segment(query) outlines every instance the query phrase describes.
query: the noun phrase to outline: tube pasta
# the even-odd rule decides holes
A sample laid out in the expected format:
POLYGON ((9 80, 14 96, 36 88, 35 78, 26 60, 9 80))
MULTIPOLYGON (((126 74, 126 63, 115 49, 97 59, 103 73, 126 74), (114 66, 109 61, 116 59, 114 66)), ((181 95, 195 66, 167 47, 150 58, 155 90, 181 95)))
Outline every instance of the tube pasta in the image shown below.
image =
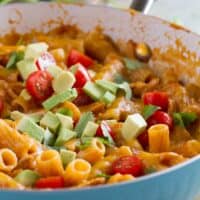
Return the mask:
POLYGON ((86 160, 92 164, 93 164, 98 161, 102 159, 104 156, 105 152, 106 148, 105 150, 105 145, 101 142, 100 141, 98 138, 93 138, 90 146, 87 148, 83 150, 82 150, 78 153, 78 157, 81 158, 85 159, 86 160))
POLYGON ((16 181, 9 176, 1 172, 0 173, 0 189, 5 189, 3 188, 8 189, 8 188, 11 189, 24 189, 24 187, 16 182, 16 181))
POLYGON ((8 148, 15 152, 18 158, 22 158, 23 157, 27 154, 29 150, 30 144, 32 144, 32 139, 31 139, 27 136, 21 134, 16 130, 10 127, 5 121, 0 119, 0 148, 8 148))
POLYGON ((36 159, 36 166, 37 170, 41 175, 46 177, 51 176, 58 176, 56 175, 62 176, 64 171, 62 163, 60 156, 58 152, 54 150, 46 150, 48 151, 43 151, 36 159))
POLYGON ((149 151, 153 153, 156 153, 169 151, 170 143, 169 133, 169 129, 167 125, 163 124, 152 125, 148 130, 149 142, 149 151))
POLYGON ((77 159, 69 163, 69 164, 66 168, 64 173, 64 177, 66 185, 74 185, 81 184, 82 181, 87 179, 91 171, 91 167, 90 163, 82 159, 77 159))
POLYGON ((15 153, 9 149, 5 148, 3 149, 1 149, 0 152, 0 171, 7 172, 9 172, 13 170, 17 165, 17 158, 15 153))
POLYGON ((131 175, 126 174, 128 175, 123 175, 118 173, 114 175, 109 178, 108 183, 111 184, 117 183, 121 182, 134 180, 134 177, 131 175))

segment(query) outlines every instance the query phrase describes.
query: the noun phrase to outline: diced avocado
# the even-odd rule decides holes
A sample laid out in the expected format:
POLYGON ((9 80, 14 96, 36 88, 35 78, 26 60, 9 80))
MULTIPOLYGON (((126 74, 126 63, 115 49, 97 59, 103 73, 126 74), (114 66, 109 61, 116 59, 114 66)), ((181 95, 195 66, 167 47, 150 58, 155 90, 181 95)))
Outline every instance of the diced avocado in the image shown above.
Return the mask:
POLYGON ((64 72, 63 71, 60 67, 59 67, 55 65, 53 65, 46 68, 46 70, 55 78, 64 72))
POLYGON ((60 121, 62 127, 66 128, 67 129, 72 130, 73 128, 73 119, 71 117, 63 115, 64 114, 56 113, 56 115, 60 121))
POLYGON ((61 113, 60 114, 68 116, 73 117, 73 113, 70 109, 66 108, 59 108, 57 111, 57 113, 61 113))
POLYGON ((46 113, 43 117, 40 122, 40 125, 51 130, 51 131, 55 133, 57 130, 60 124, 60 121, 56 115, 49 111, 49 112, 46 113))
POLYGON ((30 44, 26 47, 25 54, 24 58, 27 59, 37 59, 40 55, 48 50, 48 45, 46 43, 42 42, 38 43, 36 43, 30 44))
POLYGON ((41 127, 32 121, 29 117, 25 116, 23 116, 18 123, 16 129, 24 133, 26 133, 31 137, 39 141, 40 142, 42 142, 44 135, 45 130, 41 127))
POLYGON ((94 100, 98 101, 98 99, 99 101, 104 94, 105 92, 105 90, 100 87, 96 84, 91 82, 87 82, 83 88, 84 92, 94 100))
POLYGON ((75 152, 63 149, 61 149, 60 152, 60 156, 64 167, 65 167, 71 162, 74 160, 75 160, 76 156, 76 153, 75 152))
POLYGON ((32 73, 38 70, 34 60, 32 59, 28 59, 26 60, 22 60, 17 63, 17 69, 18 69, 20 74, 25 81, 29 76, 32 73))
POLYGON ((94 137, 98 128, 99 125, 91 121, 89 121, 86 126, 85 129, 84 129, 82 134, 81 137, 94 137))
POLYGON ((21 118, 25 116, 29 118, 31 120, 36 123, 40 121, 40 120, 44 114, 43 112, 38 112, 29 114, 25 114, 18 111, 13 111, 12 113, 11 111, 10 117, 11 119, 16 121, 21 119, 21 118))
POLYGON ((125 97, 130 100, 132 97, 132 91, 129 84, 126 82, 123 83, 118 85, 119 89, 123 90, 125 94, 125 97))
POLYGON ((109 91, 114 94, 116 94, 118 89, 118 84, 115 83, 110 81, 104 80, 98 80, 97 79, 96 84, 101 87, 107 91, 109 91))
POLYGON ((48 146, 52 146, 55 142, 55 135, 49 131, 48 127, 45 131, 44 135, 44 139, 43 144, 48 146))
POLYGON ((75 82, 76 81, 74 76, 71 72, 67 71, 66 71, 62 73, 55 78, 52 83, 53 88, 56 93, 60 93, 67 89, 72 88, 72 87, 75 82))
POLYGON ((70 71, 74 74, 75 74, 78 68, 81 67, 85 67, 79 63, 76 64, 70 67, 70 71))
POLYGON ((14 179, 19 183, 27 187, 30 187, 34 185, 36 181, 40 178, 40 176, 37 172, 30 170, 24 170, 18 174, 14 179))
POLYGON ((132 115, 129 115, 127 118, 122 127, 122 135, 124 139, 128 141, 129 140, 136 138, 144 131, 147 125, 147 124, 143 117, 138 113, 132 115))
POLYGON ((16 121, 19 120, 25 116, 26 115, 18 111, 14 111, 10 113, 10 117, 11 119, 16 121))
POLYGON ((76 132, 70 130, 62 127, 61 126, 58 136, 54 145, 57 146, 63 146, 66 142, 75 137, 76 137, 77 133, 76 135, 76 132))
POLYGON ((116 98, 116 96, 110 92, 108 90, 103 96, 101 99, 104 103, 109 104, 111 104, 116 98))
POLYGON ((31 113, 27 115, 30 119, 31 119, 36 123, 40 122, 40 121, 44 115, 46 113, 43 111, 38 111, 40 112, 31 113))
POLYGON ((31 96, 26 89, 23 89, 20 94, 20 95, 23 99, 27 101, 31 100, 31 96))
POLYGON ((70 101, 74 100, 77 96, 77 92, 76 89, 68 89, 66 90, 61 93, 51 96, 50 98, 43 102, 43 106, 46 110, 50 110, 59 104, 64 102, 65 101, 70 101))

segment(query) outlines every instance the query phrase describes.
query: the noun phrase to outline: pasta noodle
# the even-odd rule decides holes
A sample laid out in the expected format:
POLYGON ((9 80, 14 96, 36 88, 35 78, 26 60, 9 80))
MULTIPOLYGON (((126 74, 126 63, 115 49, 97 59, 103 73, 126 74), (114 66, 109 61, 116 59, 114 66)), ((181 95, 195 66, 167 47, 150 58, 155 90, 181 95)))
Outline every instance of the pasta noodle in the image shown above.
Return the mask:
POLYGON ((78 157, 86 160, 92 164, 93 164, 98 161, 102 159, 104 156, 105 152, 105 148, 104 144, 101 143, 97 138, 93 138, 90 146, 87 148, 83 150, 82 150, 78 153, 78 157))
POLYGON ((45 150, 47 151, 43 151, 36 159, 36 167, 38 172, 42 175, 46 177, 51 176, 58 176, 58 175, 62 176, 64 171, 61 160, 60 156, 58 152, 54 150, 45 150))
POLYGON ((68 185, 75 185, 79 184, 83 181, 87 179, 91 171, 91 164, 86 161, 82 159, 76 159, 70 163, 69 164, 66 168, 64 173, 65 183, 68 185))
POLYGON ((1 149, 0 152, 0 171, 7 172, 9 172, 13 170, 17 165, 18 161, 15 153, 12 151, 8 149, 4 148, 5 149, 1 149))

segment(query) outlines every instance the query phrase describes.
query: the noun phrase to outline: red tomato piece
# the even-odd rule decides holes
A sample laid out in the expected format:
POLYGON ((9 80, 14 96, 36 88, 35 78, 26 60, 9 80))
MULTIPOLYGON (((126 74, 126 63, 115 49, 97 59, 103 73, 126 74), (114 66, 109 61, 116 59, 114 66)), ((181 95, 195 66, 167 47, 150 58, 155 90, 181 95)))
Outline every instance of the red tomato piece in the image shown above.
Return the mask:
POLYGON ((114 161, 112 165, 112 171, 115 175, 116 173, 125 174, 130 174, 136 177, 140 176, 144 174, 144 166, 141 160, 136 156, 123 156, 114 161))
POLYGON ((0 99, 0 115, 1 115, 4 109, 4 103, 2 99, 0 99))
POLYGON ((73 50, 70 51, 67 62, 67 66, 69 67, 75 64, 79 63, 83 65, 83 66, 87 68, 94 64, 94 61, 89 57, 83 54, 78 51, 73 49, 73 50))
POLYGON ((39 70, 44 70, 48 67, 56 64, 56 62, 53 56, 54 55, 49 54, 51 53, 46 52, 44 53, 36 60, 36 64, 39 70))
POLYGON ((83 86, 87 83, 86 82, 91 80, 89 75, 86 69, 81 65, 79 65, 76 70, 74 76, 75 74, 76 81, 73 87, 76 88, 80 88, 85 87, 83 86))
POLYGON ((31 73, 26 82, 26 88, 30 95, 36 100, 40 102, 45 100, 53 94, 52 83, 52 78, 51 74, 46 71, 38 71, 31 73))
POLYGON ((164 124, 168 125, 169 129, 172 129, 173 127, 173 121, 171 117, 170 118, 169 114, 162 111, 156 111, 154 114, 147 119, 148 126, 151 126, 157 124, 164 124))
POLYGON ((149 145, 148 134, 148 133, 149 132, 145 131, 137 137, 138 140, 144 149, 149 145))
POLYGON ((144 94, 143 99, 144 104, 147 105, 151 104, 157 106, 159 106, 162 110, 166 111, 168 108, 169 101, 168 96, 165 92, 153 91, 155 92, 148 92, 144 94))
POLYGON ((72 102, 78 106, 82 106, 90 104, 94 101, 87 95, 85 93, 82 89, 83 88, 76 88, 78 94, 77 98, 72 102))
POLYGON ((103 130, 106 129, 112 138, 115 139, 115 135, 116 136, 114 132, 111 128, 106 121, 102 121, 98 128, 96 132, 96 136, 99 137, 105 137, 103 130))
POLYGON ((63 188, 64 186, 64 181, 63 177, 57 176, 53 177, 41 178, 40 179, 36 181, 35 186, 35 187, 39 189, 50 188, 56 189, 57 188, 63 188))

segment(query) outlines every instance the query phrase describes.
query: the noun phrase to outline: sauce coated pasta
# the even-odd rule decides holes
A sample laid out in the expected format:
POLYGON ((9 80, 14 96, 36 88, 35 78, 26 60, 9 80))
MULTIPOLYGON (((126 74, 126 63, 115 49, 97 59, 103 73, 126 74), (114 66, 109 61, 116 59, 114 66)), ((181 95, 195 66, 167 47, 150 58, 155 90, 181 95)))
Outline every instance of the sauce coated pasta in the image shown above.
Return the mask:
POLYGON ((73 27, 60 27, 46 34, 40 33, 31 33, 23 35, 11 34, 0 40, 0 176, 0 189, 37 189, 76 188, 117 183, 125 181, 133 181, 142 176, 162 170, 183 162, 200 153, 199 129, 200 125, 200 108, 198 91, 193 92, 194 87, 185 85, 177 80, 173 71, 167 71, 165 76, 158 75, 149 65, 153 53, 147 44, 143 43, 137 44, 130 43, 119 47, 114 43, 98 29, 86 34, 73 27))

